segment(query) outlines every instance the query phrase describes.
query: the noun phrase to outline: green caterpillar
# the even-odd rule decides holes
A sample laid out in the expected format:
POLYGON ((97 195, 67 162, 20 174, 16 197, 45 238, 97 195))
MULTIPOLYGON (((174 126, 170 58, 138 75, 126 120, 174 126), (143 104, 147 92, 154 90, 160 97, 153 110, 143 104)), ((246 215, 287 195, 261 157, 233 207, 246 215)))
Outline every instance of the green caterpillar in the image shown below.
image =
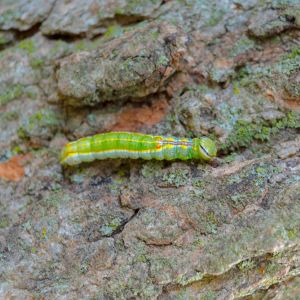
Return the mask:
POLYGON ((209 160, 216 156, 216 145, 212 140, 206 137, 190 139, 186 138, 167 137, 147 135, 138 133, 120 132, 110 132, 83 138, 73 142, 66 144, 61 153, 61 164, 74 165, 83 162, 89 162, 96 159, 119 158, 145 159, 168 160, 173 160, 178 159, 182 160, 195 159, 209 160))

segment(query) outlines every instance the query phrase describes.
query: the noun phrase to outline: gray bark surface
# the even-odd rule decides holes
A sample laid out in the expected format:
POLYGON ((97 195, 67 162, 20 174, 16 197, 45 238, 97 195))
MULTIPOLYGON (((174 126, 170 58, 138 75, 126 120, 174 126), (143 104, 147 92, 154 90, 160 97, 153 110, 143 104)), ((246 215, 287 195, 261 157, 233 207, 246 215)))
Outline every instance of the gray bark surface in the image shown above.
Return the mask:
POLYGON ((127 0, 63 1, 0 1, 0 299, 223 299, 298 299, 300 294, 300 12, 299 0, 234 0, 210 1, 206 0, 158 1, 127 0), (100 161, 72 167, 61 167, 58 155, 66 142, 86 136, 107 131, 130 131, 184 137, 209 136, 217 142, 219 156, 209 163, 195 161, 179 162, 128 160, 121 159, 100 161))

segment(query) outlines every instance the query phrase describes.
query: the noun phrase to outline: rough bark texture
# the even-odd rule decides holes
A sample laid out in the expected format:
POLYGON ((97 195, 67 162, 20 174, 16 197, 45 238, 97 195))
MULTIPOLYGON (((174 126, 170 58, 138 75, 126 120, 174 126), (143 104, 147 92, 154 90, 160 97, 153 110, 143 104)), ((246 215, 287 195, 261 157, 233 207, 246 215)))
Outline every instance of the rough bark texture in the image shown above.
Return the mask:
POLYGON ((0 299, 9 299, 298 299, 300 290, 300 72, 300 5, 298 0, 146 1, 139 0, 39 1, 0 1, 0 299), (219 151, 218 158, 211 163, 108 160, 63 169, 58 162, 59 152, 66 141, 111 130, 139 131, 144 133, 193 137, 207 135, 216 140, 219 151))
POLYGON ((175 26, 164 22, 158 23, 154 22, 143 28, 129 33, 120 38, 107 43, 102 47, 90 52, 82 52, 69 56, 61 61, 57 73, 58 88, 61 94, 73 106, 94 105, 100 102, 133 98, 141 98, 157 92, 160 88, 170 76, 180 69, 180 60, 184 55, 186 51, 187 37, 175 26))

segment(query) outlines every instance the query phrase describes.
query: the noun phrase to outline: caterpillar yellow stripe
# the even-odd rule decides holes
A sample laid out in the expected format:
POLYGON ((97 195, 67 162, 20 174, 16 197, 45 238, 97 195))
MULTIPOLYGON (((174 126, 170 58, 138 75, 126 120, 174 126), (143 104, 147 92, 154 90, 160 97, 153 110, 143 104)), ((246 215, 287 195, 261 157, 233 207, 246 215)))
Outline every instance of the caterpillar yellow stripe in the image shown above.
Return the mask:
POLYGON ((217 152, 215 143, 210 139, 206 137, 196 138, 192 139, 188 138, 183 138, 156 136, 137 133, 125 132, 111 132, 107 133, 99 134, 93 136, 85 137, 73 142, 67 143, 64 147, 61 153, 61 164, 74 165, 84 162, 90 162, 97 159, 119 158, 144 159, 148 160, 152 159, 161 160, 187 160, 191 159, 208 161, 215 157, 217 152))

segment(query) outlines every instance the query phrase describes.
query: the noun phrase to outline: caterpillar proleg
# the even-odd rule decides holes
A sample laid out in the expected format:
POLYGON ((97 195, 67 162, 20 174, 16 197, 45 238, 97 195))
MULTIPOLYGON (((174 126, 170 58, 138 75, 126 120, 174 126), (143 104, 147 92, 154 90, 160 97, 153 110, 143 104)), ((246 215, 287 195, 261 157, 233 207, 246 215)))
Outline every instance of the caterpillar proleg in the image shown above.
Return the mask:
POLYGON ((111 132, 107 133, 99 134, 93 136, 85 137, 73 142, 67 143, 64 147, 61 153, 61 164, 74 165, 84 162, 90 162, 97 159, 119 158, 144 159, 148 160, 152 159, 161 160, 185 160, 192 159, 209 160, 216 156, 216 145, 212 140, 206 137, 196 138, 192 139, 188 138, 179 138, 173 137, 155 136, 137 133, 123 132, 111 132))

